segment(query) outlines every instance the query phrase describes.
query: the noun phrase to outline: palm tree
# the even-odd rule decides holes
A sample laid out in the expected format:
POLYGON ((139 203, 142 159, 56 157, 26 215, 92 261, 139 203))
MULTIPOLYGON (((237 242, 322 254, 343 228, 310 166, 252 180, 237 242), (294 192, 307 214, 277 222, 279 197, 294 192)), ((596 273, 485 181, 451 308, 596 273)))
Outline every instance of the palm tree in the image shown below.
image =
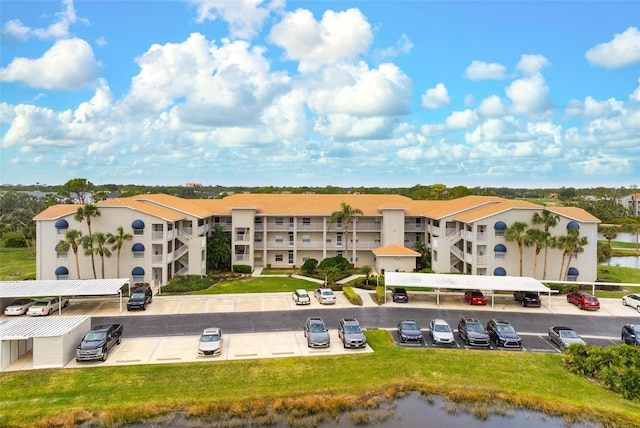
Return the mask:
MULTIPOLYGON (((95 205, 91 204, 87 204, 83 206, 78 208, 75 217, 76 221, 81 222, 86 221, 88 228, 88 240, 84 243, 87 243, 92 249, 93 241, 92 235, 91 224, 92 218, 99 217, 101 214, 99 210, 95 205)), ((95 267, 94 252, 92 251, 89 252, 85 251, 85 254, 91 256, 92 267, 95 280, 97 276, 95 267)))
POLYGON ((83 242, 83 246, 85 250, 85 255, 96 254, 100 256, 101 260, 101 269, 102 279, 106 278, 105 277, 105 258, 110 258, 112 254, 107 246, 108 242, 108 238, 104 233, 100 232, 96 232, 90 239, 87 235, 83 242))
POLYGON ((584 247, 588 245, 588 238, 579 236, 579 229, 570 229, 567 234, 557 238, 557 247, 563 250, 559 280, 566 278, 571 262, 573 255, 584 252, 584 247), (565 268, 565 260, 567 260, 566 269, 565 268))
POLYGON ((366 285, 368 285, 369 279, 370 276, 373 270, 371 266, 367 265, 365 265, 360 268, 360 272, 365 275, 366 285))
POLYGON ((207 244, 207 259, 209 267, 213 270, 221 271, 225 269, 229 270, 231 266, 231 237, 229 232, 225 231, 223 227, 219 225, 215 225, 212 231, 212 234, 209 238, 207 244))
POLYGON ((117 257, 117 278, 120 278, 120 257, 121 249, 124 244, 124 242, 133 240, 133 236, 129 233, 125 233, 122 226, 118 226, 116 235, 107 232, 107 243, 111 245, 111 250, 116 251, 117 257))
POLYGON ((607 227, 602 229, 602 234, 604 238, 608 241, 609 246, 611 245, 611 241, 615 239, 617 236, 617 231, 612 227, 607 227))
POLYGON ((512 225, 508 227, 505 231, 504 237, 507 242, 516 242, 518 246, 519 254, 519 276, 522 276, 523 272, 523 249, 526 235, 525 233, 528 227, 527 223, 518 221, 515 221, 512 225))
POLYGON ((348 232, 349 226, 353 218, 357 215, 363 215, 363 211, 357 208, 353 208, 345 202, 341 202, 341 209, 332 213, 329 220, 329 227, 340 220, 343 225, 345 233, 345 254, 349 255, 348 254, 348 245, 349 237, 348 232))
POLYGON ((537 275, 537 267, 538 257, 542 249, 544 248, 546 249, 549 243, 550 234, 549 233, 539 229, 528 229, 526 231, 524 243, 525 246, 534 246, 535 250, 533 274, 534 279, 537 275))
MULTIPOLYGON (((543 225, 544 231, 549 233, 549 229, 553 227, 557 226, 560 220, 560 216, 549 211, 544 209, 541 214, 534 213, 532 219, 532 223, 536 225, 540 224, 543 225)), ((543 275, 543 279, 546 279, 547 271, 547 261, 548 249, 550 245, 547 245, 544 250, 544 260, 543 275)))
POLYGON ((65 234, 65 239, 59 242, 58 246, 56 247, 58 252, 66 252, 70 249, 73 251, 75 259, 76 266, 77 278, 80 279, 80 275, 79 262, 78 254, 79 246, 82 245, 83 237, 82 232, 78 230, 72 229, 68 229, 65 234))

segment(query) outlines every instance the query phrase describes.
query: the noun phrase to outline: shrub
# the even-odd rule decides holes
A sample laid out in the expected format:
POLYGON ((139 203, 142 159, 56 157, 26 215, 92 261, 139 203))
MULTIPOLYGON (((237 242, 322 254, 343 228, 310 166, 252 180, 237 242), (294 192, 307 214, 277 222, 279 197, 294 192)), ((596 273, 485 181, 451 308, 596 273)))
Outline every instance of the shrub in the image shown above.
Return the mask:
POLYGON ((23 248, 27 247, 27 243, 26 242, 23 238, 15 237, 10 237, 5 239, 5 247, 8 248, 23 248))
POLYGON ((304 263, 301 268, 302 272, 307 275, 309 275, 313 274, 316 270, 318 266, 318 260, 314 259, 309 259, 304 262, 304 263))
POLYGON ((338 269, 343 273, 349 271, 350 264, 347 259, 341 256, 334 257, 328 258, 323 259, 320 263, 317 268, 322 271, 330 268, 334 267, 338 269))
POLYGON ((237 273, 248 274, 249 274, 253 271, 252 270, 251 266, 247 265, 234 265, 233 267, 233 271, 237 273))
POLYGON ((362 306, 363 303, 362 300, 358 294, 352 287, 348 286, 343 286, 342 290, 344 294, 347 298, 351 304, 355 305, 362 306))
POLYGON ((376 289, 376 293, 377 299, 379 304, 384 304, 386 291, 384 286, 377 286, 376 289))
POLYGON ((182 276, 178 276, 171 279, 168 284, 161 287, 161 292, 188 292, 206 289, 212 285, 212 281, 209 278, 196 275, 186 275, 182 276))

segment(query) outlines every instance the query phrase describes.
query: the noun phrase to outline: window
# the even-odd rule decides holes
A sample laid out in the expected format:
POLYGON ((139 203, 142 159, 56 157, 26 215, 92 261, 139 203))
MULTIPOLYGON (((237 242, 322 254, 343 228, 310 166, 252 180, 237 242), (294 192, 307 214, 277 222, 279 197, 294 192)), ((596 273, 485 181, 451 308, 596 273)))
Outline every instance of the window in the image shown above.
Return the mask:
POLYGON ((257 242, 262 242, 262 234, 255 234, 254 237, 254 241, 257 242))
POLYGON ((495 253, 495 260, 504 260, 505 258, 505 253, 495 253))
POLYGON ((281 217, 276 217, 275 220, 275 224, 278 225, 283 225, 283 218, 281 217))
POLYGON ((288 263, 290 264, 294 264, 294 255, 293 251, 289 251, 288 258, 288 263))
POLYGON ((68 252, 64 251, 66 252, 57 252, 57 259, 67 259, 68 257, 68 252))
POLYGON ((133 258, 136 259, 140 259, 144 258, 144 252, 142 251, 134 251, 133 254, 133 258))
POLYGON ((293 246, 294 244, 294 237, 293 233, 289 233, 289 246, 293 246))
POLYGON ((331 237, 327 237, 326 239, 326 243, 331 243, 332 241, 331 237))
POLYGON ((276 254, 275 257, 275 261, 278 262, 283 262, 283 255, 281 254, 276 254))
POLYGON ((134 235, 139 236, 144 235, 144 229, 135 229, 133 230, 134 234, 134 235))
POLYGON ((283 235, 276 235, 275 238, 275 242, 278 243, 283 243, 283 235))
POLYGON ((304 217, 302 220, 303 225, 310 225, 311 221, 312 220, 308 217, 304 217))
POLYGON ((380 235, 378 235, 374 237, 374 243, 380 243, 381 240, 380 235))
POLYGON ((303 235, 302 238, 302 242, 305 243, 309 243, 311 242, 310 235, 303 235))
POLYGON ((262 218, 263 217, 257 217, 254 219, 254 223, 256 224, 260 224, 261 225, 263 223, 262 218))
POLYGON ((495 236, 498 237, 503 237, 505 232, 504 230, 495 230, 495 236))

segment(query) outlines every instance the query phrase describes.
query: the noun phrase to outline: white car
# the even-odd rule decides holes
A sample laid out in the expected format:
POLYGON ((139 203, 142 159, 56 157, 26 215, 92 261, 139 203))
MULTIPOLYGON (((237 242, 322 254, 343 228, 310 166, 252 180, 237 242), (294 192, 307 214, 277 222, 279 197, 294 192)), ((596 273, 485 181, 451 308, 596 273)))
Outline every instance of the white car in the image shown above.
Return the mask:
POLYGON ((216 327, 208 328, 204 330, 199 340, 198 351, 198 356, 217 356, 221 355, 221 352, 223 340, 223 334, 221 329, 216 327))
POLYGON ((21 315, 25 314, 29 308, 36 302, 32 299, 18 299, 13 302, 8 306, 4 310, 4 315, 8 316, 12 316, 21 315))
POLYGON ((51 315, 54 311, 58 311, 60 307, 65 308, 69 305, 69 300, 64 298, 61 299, 57 297, 51 297, 37 300, 27 311, 27 315, 34 316, 42 316, 51 315))
POLYGON ((449 325, 445 320, 441 319, 433 319, 430 323, 430 327, 429 331, 431 338, 433 344, 453 344, 455 343, 453 331, 449 325))
POLYGON ((625 306, 629 306, 636 309, 639 313, 640 311, 640 294, 631 294, 624 296, 622 299, 622 304, 625 306))
POLYGON ((318 288, 314 290, 314 294, 318 301, 322 304, 336 304, 336 297, 333 291, 329 288, 318 288))
POLYGON ((307 291, 303 289, 297 289, 299 290, 295 290, 292 294, 292 298, 296 304, 297 305, 308 305, 312 302, 311 301, 310 297, 307 291))

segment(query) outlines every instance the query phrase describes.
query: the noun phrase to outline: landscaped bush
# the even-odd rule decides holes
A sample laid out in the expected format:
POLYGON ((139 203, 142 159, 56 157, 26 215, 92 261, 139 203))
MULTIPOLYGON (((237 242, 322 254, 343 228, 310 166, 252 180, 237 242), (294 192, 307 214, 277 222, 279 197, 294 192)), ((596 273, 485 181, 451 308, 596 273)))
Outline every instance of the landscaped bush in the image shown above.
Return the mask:
POLYGON ((237 273, 248 274, 249 274, 253 271, 252 270, 251 266, 247 265, 234 265, 233 267, 233 271, 237 273))
POLYGON ((593 379, 597 379, 603 386, 621 395, 626 399, 640 401, 640 347, 623 344, 604 348, 593 345, 572 345, 565 352, 564 363, 571 372, 593 379))
POLYGON ((383 304, 385 301, 385 297, 386 291, 384 286, 380 286, 376 287, 376 293, 377 299, 379 304, 383 304))
POLYGON ((197 275, 186 275, 182 276, 178 276, 171 279, 168 284, 161 287, 161 292, 188 292, 202 290, 208 288, 213 284, 212 280, 206 277, 202 277, 197 275))
POLYGON ((343 292, 351 304, 356 305, 362 306, 363 303, 362 300, 358 294, 352 287, 348 286, 344 286, 342 289, 343 292))
POLYGON ((349 270, 350 264, 347 259, 341 256, 335 256, 337 257, 326 258, 321 261, 317 268, 321 271, 334 267, 338 268, 343 273, 349 270))
POLYGON ((15 237, 9 237, 4 240, 4 246, 7 248, 23 248, 27 247, 27 244, 23 238, 15 237))
MULTIPOLYGON (((552 283, 550 284, 546 284, 550 289, 554 290, 558 290, 559 295, 560 294, 566 294, 570 293, 579 289, 579 284, 564 284, 552 283)), ((589 291, 591 291, 591 289, 589 286, 589 291)))
POLYGON ((313 274, 316 270, 318 266, 318 260, 314 259, 309 259, 304 262, 304 263, 301 268, 301 269, 304 274, 309 275, 313 274))

